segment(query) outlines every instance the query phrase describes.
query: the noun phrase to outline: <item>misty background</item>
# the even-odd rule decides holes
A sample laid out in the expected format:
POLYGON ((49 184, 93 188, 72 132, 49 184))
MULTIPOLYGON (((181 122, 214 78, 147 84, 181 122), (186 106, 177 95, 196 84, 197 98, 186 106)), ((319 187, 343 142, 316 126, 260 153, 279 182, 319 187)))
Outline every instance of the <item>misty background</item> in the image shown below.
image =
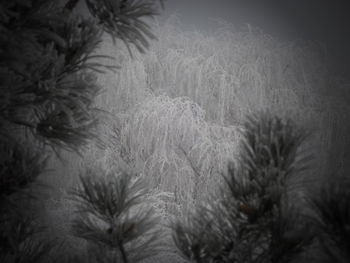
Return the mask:
MULTIPOLYGON (((323 82, 319 90, 314 90, 316 96, 321 96, 327 100, 336 114, 332 118, 334 122, 329 124, 329 134, 327 138, 329 146, 328 150, 322 154, 329 156, 329 169, 325 173, 336 173, 341 170, 341 174, 347 174, 350 169, 350 145, 350 124, 348 116, 349 111, 350 93, 349 81, 350 71, 350 19, 348 15, 350 11, 350 1, 334 0, 212 0, 165 0, 165 9, 156 19, 162 26, 173 14, 178 17, 180 29, 184 32, 193 32, 197 31, 215 33, 218 28, 218 19, 222 23, 230 23, 239 31, 245 31, 248 25, 259 29, 264 33, 282 41, 286 41, 290 43, 311 43, 319 47, 322 51, 323 61, 327 63, 326 76, 320 76, 323 82), (341 105, 341 109, 336 108, 341 105)), ((80 13, 87 13, 86 7, 81 3, 80 13)), ((323 111, 327 112, 330 108, 324 107, 323 111)), ((151 45, 157 45, 155 40, 151 45)))
MULTIPOLYGON (((347 174, 350 169, 350 145, 350 124, 348 119, 350 102, 350 89, 349 85, 350 67, 350 17, 350 2, 339 0, 199 0, 165 0, 165 10, 155 19, 161 23, 165 23, 174 13, 180 22, 179 26, 183 32, 193 32, 197 30, 201 32, 215 32, 218 28, 218 20, 232 24, 239 31, 244 31, 248 25, 260 29, 265 34, 290 43, 312 43, 321 49, 323 58, 327 65, 327 77, 321 76, 323 88, 313 91, 316 96, 321 96, 327 100, 336 113, 332 118, 334 123, 329 124, 329 149, 321 154, 329 155, 330 169, 324 173, 342 170, 342 174, 347 174), (341 105, 341 110, 335 108, 341 105)), ((79 12, 87 14, 86 6, 81 2, 79 12)), ((150 45, 157 45, 156 41, 150 45)), ((327 112, 329 108, 322 109, 327 112)))
MULTIPOLYGON (((319 43, 324 49, 330 75, 336 79, 344 80, 343 85, 330 85, 328 89, 320 91, 323 96, 329 97, 329 100, 339 100, 346 105, 350 106, 350 86, 347 84, 350 76, 350 1, 342 0, 229 0, 166 0, 166 10, 161 17, 164 19, 175 12, 180 17, 184 30, 194 28, 201 30, 215 30, 215 24, 214 20, 218 18, 233 24, 235 27, 240 28, 248 24, 254 27, 260 28, 264 32, 275 37, 292 41, 308 41, 319 43)), ((350 150, 345 150, 342 163, 346 166, 345 170, 349 172, 350 166, 346 160, 350 160, 350 150)), ((338 147, 344 147, 344 141, 339 145, 334 141, 331 155, 335 156, 338 151, 338 147)), ((342 124, 349 135, 350 133, 350 124, 346 120, 342 124)), ((345 149, 350 149, 350 134, 345 143, 345 149)), ((349 115, 348 110, 342 114, 349 115)))
POLYGON ((349 68, 350 42, 350 2, 345 0, 239 0, 167 0, 165 12, 161 16, 164 18, 175 12, 180 16, 184 27, 192 28, 205 29, 214 27, 211 19, 220 18, 232 23, 238 27, 247 24, 260 28, 265 32, 272 35, 292 39, 300 39, 315 41, 324 44, 330 55, 330 60, 335 71, 346 77, 350 72, 349 68))
MULTIPOLYGON (((255 27, 261 28, 264 32, 273 36, 294 40, 299 39, 318 42, 324 46, 329 56, 329 60, 335 73, 344 77, 348 77, 350 73, 350 5, 350 1, 342 0, 165 0, 165 9, 157 19, 164 21, 170 16, 175 14, 181 18, 182 26, 184 30, 196 29, 203 30, 215 30, 216 27, 215 20, 220 19, 231 23, 239 28, 245 25, 249 24, 255 27)), ((81 3, 80 9, 82 13, 86 13, 85 6, 81 3)))

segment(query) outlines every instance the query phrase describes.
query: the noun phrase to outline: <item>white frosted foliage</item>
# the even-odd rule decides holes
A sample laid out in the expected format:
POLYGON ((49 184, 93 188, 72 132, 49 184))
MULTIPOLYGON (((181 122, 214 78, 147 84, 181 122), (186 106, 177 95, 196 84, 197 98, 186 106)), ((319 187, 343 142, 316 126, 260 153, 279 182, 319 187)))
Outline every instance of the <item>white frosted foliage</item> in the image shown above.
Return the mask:
POLYGON ((167 96, 157 96, 149 99, 135 108, 121 131, 121 143, 129 154, 137 171, 151 178, 155 186, 168 191, 175 192, 176 197, 181 204, 208 192, 205 188, 211 180, 216 180, 220 177, 219 172, 225 169, 227 161, 232 160, 237 152, 238 133, 235 127, 224 127, 208 123, 205 119, 205 111, 187 97, 180 97, 172 99, 167 96), (199 189, 201 193, 197 194, 199 189))

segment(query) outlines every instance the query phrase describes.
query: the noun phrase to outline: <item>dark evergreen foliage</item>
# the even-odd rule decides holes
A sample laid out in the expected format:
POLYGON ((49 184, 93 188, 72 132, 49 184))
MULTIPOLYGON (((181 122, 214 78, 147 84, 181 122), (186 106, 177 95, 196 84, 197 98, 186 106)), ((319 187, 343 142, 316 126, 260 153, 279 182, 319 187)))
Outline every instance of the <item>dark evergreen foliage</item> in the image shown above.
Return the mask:
MULTIPOLYGON (((140 19, 144 17, 151 17, 157 15, 157 10, 154 1, 122 0, 114 1, 116 0, 85 0, 90 11, 95 17, 99 19, 104 31, 108 32, 115 39, 122 39, 129 48, 129 44, 133 44, 140 52, 144 52, 148 47, 148 39, 154 39, 155 37, 147 23, 146 23, 140 19)), ((159 1, 163 6, 163 0, 159 1)))
POLYGON ((45 229, 38 227, 34 217, 15 212, 3 214, 1 217, 0 234, 0 261, 6 263, 18 262, 19 263, 28 263, 47 262, 48 258, 47 259, 48 254, 58 247, 58 243, 56 240, 52 239, 43 238, 43 233, 45 229))
POLYGON ((147 207, 147 188, 144 181, 129 174, 125 173, 116 173, 112 172, 108 173, 104 171, 87 169, 81 179, 81 186, 72 193, 78 205, 77 216, 73 224, 73 232, 77 237, 85 239, 89 242, 92 252, 93 262, 123 262, 137 262, 156 254, 157 250, 160 246, 161 238, 159 230, 157 230, 158 219, 149 203, 147 207))
POLYGON ((303 225, 297 209, 289 201, 288 178, 294 176, 304 168, 303 158, 299 158, 301 144, 305 137, 305 133, 297 128, 291 121, 285 121, 267 114, 261 114, 248 119, 244 127, 244 140, 241 147, 240 157, 236 165, 230 163, 224 184, 219 195, 212 196, 207 204, 200 206, 196 212, 188 218, 187 222, 179 222, 175 225, 174 240, 181 252, 188 258, 194 262, 288 262, 301 252, 312 240, 312 233, 308 233, 307 225, 303 225))
POLYGON ((44 259, 52 249, 55 242, 48 240, 43 241, 36 236, 42 237, 41 230, 31 214, 18 204, 30 201, 27 191, 41 173, 47 168, 46 161, 53 151, 59 155, 62 149, 79 152, 95 135, 94 129, 100 112, 93 104, 101 89, 97 81, 97 73, 119 69, 95 62, 102 58, 114 59, 108 56, 98 54, 97 50, 102 40, 102 35, 105 31, 114 38, 120 38, 128 45, 134 46, 143 51, 148 45, 148 39, 153 38, 148 25, 140 20, 145 17, 151 17, 157 13, 158 7, 157 1, 84 1, 91 12, 91 18, 82 17, 73 12, 80 0, 69 0, 62 6, 58 0, 21 0, 7 1, 0 1, 0 158, 0 217, 1 221, 0 234, 0 262, 39 262, 44 259), (125 5, 119 10, 115 9, 119 5, 125 5))
POLYGON ((350 204, 349 179, 346 178, 340 181, 331 181, 324 185, 322 187, 318 195, 311 196, 309 200, 310 206, 314 212, 313 216, 311 217, 311 221, 314 225, 315 229, 322 253, 313 258, 314 262, 320 262, 320 261, 345 263, 350 261, 350 204), (324 254, 326 258, 321 258, 324 254))

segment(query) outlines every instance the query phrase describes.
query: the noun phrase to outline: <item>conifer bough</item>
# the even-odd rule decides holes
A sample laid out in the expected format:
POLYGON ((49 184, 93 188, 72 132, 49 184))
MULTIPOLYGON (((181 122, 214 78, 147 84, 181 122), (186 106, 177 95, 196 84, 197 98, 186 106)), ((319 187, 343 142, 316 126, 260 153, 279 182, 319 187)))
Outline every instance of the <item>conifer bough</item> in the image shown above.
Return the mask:
MULTIPOLYGON (((0 42, 0 75, 2 94, 0 98, 0 109, 1 127, 22 127, 29 131, 46 145, 73 150, 85 145, 93 135, 92 130, 94 120, 97 120, 97 110, 94 106, 94 100, 99 93, 101 89, 96 79, 96 73, 117 69, 119 67, 102 64, 97 59, 113 59, 112 57, 96 54, 97 49, 102 42, 102 32, 107 32, 114 39, 120 39, 125 42, 131 54, 130 46, 134 46, 143 53, 148 46, 148 39, 154 38, 147 23, 141 19, 156 16, 159 5, 157 1, 129 1, 107 0, 99 1, 85 0, 92 17, 86 18, 76 15, 72 11, 76 8, 79 1, 70 0, 62 8, 57 0, 21 0, 17 1, 3 1, 0 6, 0 29, 1 33, 0 42)), ((2 129, 1 133, 8 133, 2 129)))
POLYGON ((148 47, 148 39, 154 38, 147 24, 140 19, 157 15, 158 6, 156 1, 85 1, 93 17, 86 18, 73 12, 80 0, 68 0, 63 7, 58 0, 16 0, 14 1, 0 1, 0 199, 0 262, 47 262, 47 257, 55 246, 56 242, 44 240, 30 206, 22 207, 21 203, 29 204, 29 187, 47 167, 46 161, 52 150, 57 153, 62 149, 80 152, 95 135, 94 129, 101 111, 95 107, 95 99, 102 88, 97 81, 97 73, 118 69, 118 67, 102 64, 100 59, 115 59, 109 56, 97 54, 97 49, 102 41, 102 33, 107 31, 114 39, 119 38, 128 45, 133 45, 142 52, 148 47))

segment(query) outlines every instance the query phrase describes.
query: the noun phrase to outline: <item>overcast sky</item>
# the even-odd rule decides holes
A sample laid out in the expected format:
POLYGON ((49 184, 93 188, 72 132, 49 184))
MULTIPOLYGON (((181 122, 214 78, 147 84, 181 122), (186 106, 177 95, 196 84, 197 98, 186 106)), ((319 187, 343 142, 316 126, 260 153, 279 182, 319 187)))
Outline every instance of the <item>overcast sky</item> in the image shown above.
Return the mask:
MULTIPOLYGON (((350 0, 165 0, 165 9, 162 13, 163 19, 176 12, 181 19, 183 27, 189 29, 195 28, 200 29, 213 28, 212 18, 218 18, 229 21, 238 27, 248 24, 263 29, 265 33, 280 37, 299 38, 310 40, 318 41, 325 44, 332 59, 333 68, 338 72, 342 71, 344 75, 350 76, 350 0)), ((84 6, 81 0, 80 7, 84 6)))
POLYGON ((350 0, 165 0, 166 8, 163 17, 176 12, 180 17, 184 27, 204 29, 211 26, 210 18, 220 18, 229 21, 238 26, 240 26, 248 23, 254 26, 261 28, 267 33, 278 36, 288 36, 292 38, 300 38, 318 41, 325 43, 329 51, 332 55, 335 66, 342 70, 350 73, 350 37, 350 0))
POLYGON ((268 30, 288 28, 290 30, 297 31, 305 37, 319 37, 325 33, 329 34, 334 31, 338 31, 346 27, 345 23, 349 22, 350 0, 166 0, 166 14, 176 11, 180 14, 188 25, 193 24, 200 26, 201 22, 205 24, 209 17, 220 17, 231 21, 235 23, 249 23, 264 27, 268 30))

